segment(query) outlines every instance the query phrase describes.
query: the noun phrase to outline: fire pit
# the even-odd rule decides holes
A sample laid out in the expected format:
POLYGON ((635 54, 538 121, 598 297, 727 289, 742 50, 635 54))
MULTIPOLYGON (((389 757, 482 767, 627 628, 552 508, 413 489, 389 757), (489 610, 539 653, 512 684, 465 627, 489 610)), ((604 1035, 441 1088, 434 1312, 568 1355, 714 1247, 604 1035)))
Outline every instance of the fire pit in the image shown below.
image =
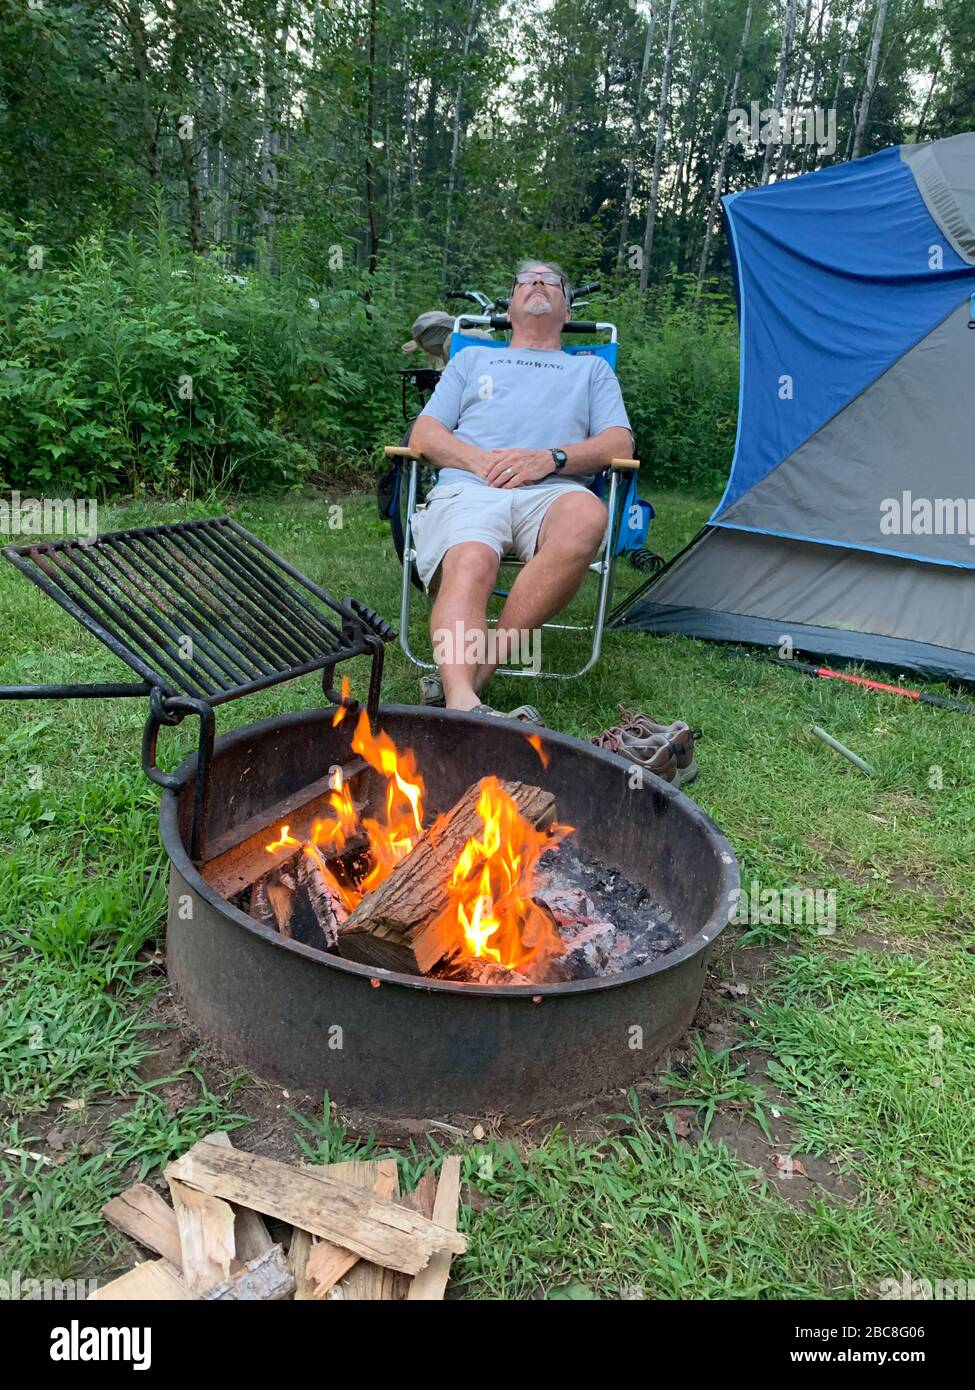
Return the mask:
POLYGON ((148 698, 141 759, 147 776, 164 788, 160 828, 171 863, 168 950, 170 976, 193 1024, 237 1062, 296 1086, 328 1091, 374 1114, 432 1116, 439 1112, 537 1114, 561 1112, 639 1081, 694 1015, 712 943, 727 921, 738 867, 724 838, 692 801, 648 773, 639 785, 630 763, 564 735, 470 714, 379 705, 384 645, 396 635, 378 614, 356 599, 330 596, 228 516, 4 549, 4 556, 129 667, 137 682, 0 688, 0 699, 148 698), (328 708, 266 721, 215 739, 216 706, 313 671, 319 671, 328 708), (198 719, 198 751, 174 774, 160 768, 155 757, 160 729, 198 719), (365 708, 333 687, 337 665, 364 655, 371 659, 365 708))
POLYGON ((560 1113, 650 1075, 655 1058, 688 1026, 698 1003, 711 944, 727 921, 738 869, 727 842, 692 801, 652 776, 633 787, 632 766, 614 755, 546 729, 530 737, 524 727, 449 711, 383 705, 372 722, 400 750, 410 749, 423 780, 427 817, 446 813, 486 774, 512 785, 540 786, 553 797, 559 823, 575 827, 556 851, 541 855, 538 876, 545 878, 571 846, 568 867, 578 879, 586 865, 603 864, 605 885, 641 900, 653 927, 640 965, 628 953, 581 978, 516 981, 521 973, 440 962, 425 976, 327 953, 252 917, 244 908, 277 856, 287 863, 295 845, 310 844, 315 819, 328 818, 336 766, 352 770, 345 782, 368 812, 379 812, 390 783, 355 755, 357 721, 349 716, 333 727, 330 713, 312 710, 240 729, 217 741, 211 765, 210 855, 201 865, 190 860, 195 758, 184 763, 161 804, 161 831, 172 864, 168 937, 168 971, 191 1020, 234 1059, 286 1084, 328 1092, 371 1113, 393 1116, 501 1112, 514 1116, 560 1113))

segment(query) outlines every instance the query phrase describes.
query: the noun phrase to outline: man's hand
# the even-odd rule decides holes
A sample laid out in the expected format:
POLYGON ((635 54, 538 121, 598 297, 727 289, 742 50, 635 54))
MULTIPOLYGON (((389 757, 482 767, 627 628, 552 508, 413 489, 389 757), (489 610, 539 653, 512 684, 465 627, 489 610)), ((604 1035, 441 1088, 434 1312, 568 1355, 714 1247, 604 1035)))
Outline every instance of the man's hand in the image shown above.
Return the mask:
POLYGON ((513 488, 539 481, 553 472, 555 463, 549 450, 532 450, 517 448, 488 450, 487 457, 490 466, 482 476, 489 485, 501 488, 513 488))

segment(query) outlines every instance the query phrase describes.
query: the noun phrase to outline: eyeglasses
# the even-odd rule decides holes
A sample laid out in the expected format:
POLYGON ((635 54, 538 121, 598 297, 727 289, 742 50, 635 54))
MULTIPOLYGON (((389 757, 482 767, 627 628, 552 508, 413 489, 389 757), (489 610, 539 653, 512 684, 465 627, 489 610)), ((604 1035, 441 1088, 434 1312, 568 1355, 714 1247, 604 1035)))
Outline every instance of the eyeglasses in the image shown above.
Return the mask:
POLYGON ((514 277, 513 286, 532 284, 537 281, 553 286, 559 285, 565 295, 565 283, 562 277, 555 272, 547 271, 524 271, 519 273, 514 277))

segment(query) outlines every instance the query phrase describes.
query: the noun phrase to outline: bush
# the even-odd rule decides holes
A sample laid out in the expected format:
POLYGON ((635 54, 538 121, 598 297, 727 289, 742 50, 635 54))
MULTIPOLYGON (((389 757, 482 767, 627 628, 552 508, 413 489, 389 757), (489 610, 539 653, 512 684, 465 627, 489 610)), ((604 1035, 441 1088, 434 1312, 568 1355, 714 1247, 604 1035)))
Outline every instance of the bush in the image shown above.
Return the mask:
POLYGON ((621 339, 619 375, 635 437, 636 452, 644 466, 641 475, 644 484, 709 492, 722 488, 732 459, 737 421, 738 367, 737 332, 733 302, 724 296, 709 294, 694 303, 692 278, 672 280, 654 292, 645 308, 636 293, 629 290, 614 301, 609 315, 618 325, 621 339))
MULTIPOLYGON (((437 305, 436 268, 416 258, 404 280, 384 267, 371 276, 353 268, 337 270, 323 286, 300 269, 313 263, 297 238, 278 242, 282 274, 228 275, 217 263, 177 249, 161 222, 151 242, 93 236, 78 244, 61 267, 48 252, 44 269, 27 268, 32 234, 0 218, 0 482, 37 495, 67 489, 77 495, 194 495, 200 491, 271 491, 361 477, 375 469, 381 444, 399 439, 403 428, 396 368, 405 361, 397 350, 417 312, 437 305)), ((621 337, 620 378, 647 478, 656 485, 714 489, 726 475, 735 435, 737 354, 732 305, 724 297, 708 296, 695 305, 686 283, 674 280, 644 302, 634 290, 598 304, 597 312, 618 322, 621 337)))

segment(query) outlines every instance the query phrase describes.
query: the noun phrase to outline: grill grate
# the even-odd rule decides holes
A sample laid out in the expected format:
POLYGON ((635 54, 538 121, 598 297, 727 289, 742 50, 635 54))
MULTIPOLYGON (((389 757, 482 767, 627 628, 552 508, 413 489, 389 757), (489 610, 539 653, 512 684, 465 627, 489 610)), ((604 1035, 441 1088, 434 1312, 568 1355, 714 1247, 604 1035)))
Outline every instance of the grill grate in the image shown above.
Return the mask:
POLYGON ((5 549, 4 555, 150 684, 169 696, 180 693, 216 704, 314 670, 349 653, 343 629, 357 614, 325 593, 231 519, 224 517, 106 534, 93 541, 57 541, 5 549))
POLYGON ((380 616, 355 599, 336 600, 228 516, 107 533, 92 540, 60 540, 5 548, 3 555, 142 678, 139 684, 0 687, 0 698, 35 698, 149 695, 150 715, 143 741, 143 767, 152 780, 169 787, 175 780, 156 766, 155 751, 159 725, 179 723, 189 712, 201 718, 194 830, 195 859, 203 855, 214 706, 320 669, 326 695, 334 702, 339 698, 332 688, 334 668, 341 660, 367 653, 373 657, 368 706, 373 713, 378 703, 384 643, 396 635, 380 616))

